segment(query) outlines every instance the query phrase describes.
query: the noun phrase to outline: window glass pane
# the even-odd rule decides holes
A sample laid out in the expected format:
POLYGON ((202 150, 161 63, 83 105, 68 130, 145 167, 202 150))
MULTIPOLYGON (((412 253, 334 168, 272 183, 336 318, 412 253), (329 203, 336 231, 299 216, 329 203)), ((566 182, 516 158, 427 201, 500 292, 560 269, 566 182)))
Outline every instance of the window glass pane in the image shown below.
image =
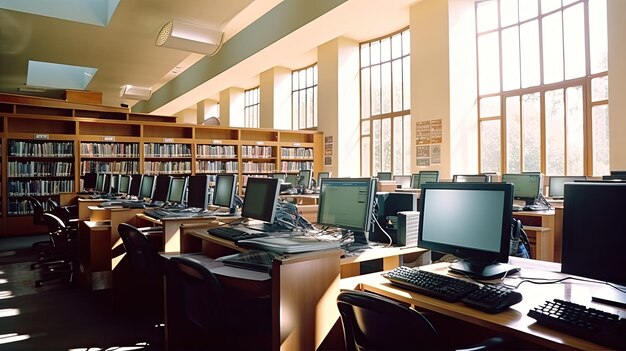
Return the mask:
POLYGON ((411 96, 410 91, 411 93, 410 84, 410 58, 406 56, 403 60, 403 94, 404 92, 403 100, 403 104, 404 110, 409 110, 411 107, 411 96))
POLYGON ((386 38, 382 40, 381 41, 381 62, 385 62, 390 60, 391 58, 391 42, 390 38, 386 38))
POLYGON ((520 30, 521 58, 521 74, 522 88, 539 85, 540 81, 539 39, 538 24, 537 20, 535 20, 521 25, 520 30))
POLYGON ((317 106, 318 100, 318 92, 317 94, 318 89, 316 85, 313 89, 314 95, 313 107, 314 111, 313 118, 314 123, 312 127, 317 127, 318 125, 318 110, 317 106))
POLYGON ((541 0, 541 13, 544 14, 557 9, 561 7, 561 0, 541 0))
POLYGON ((478 32, 481 32, 497 28, 498 24, 498 4, 496 0, 492 0, 488 1, 477 3, 476 11, 477 15, 477 28, 478 32))
POLYGON ((382 164, 381 135, 381 125, 380 120, 374 120, 372 128, 373 128, 372 133, 372 153, 373 151, 372 158, 372 164, 373 168, 372 169, 374 173, 381 170, 382 164))
POLYGON ((500 117, 500 96, 494 96, 492 97, 484 98, 480 99, 480 118, 489 117, 500 117))
POLYGON ((301 90, 299 93, 299 129, 305 129, 306 127, 306 90, 301 90))
POLYGON ((298 122, 299 118, 298 113, 299 108, 298 99, 298 93, 296 92, 297 93, 292 93, 292 129, 298 129, 298 122))
POLYGON ((292 72, 292 90, 294 90, 298 88, 298 84, 299 73, 297 72, 292 72))
POLYGON ((541 134, 540 111, 541 102, 539 93, 535 93, 533 94, 527 94, 522 96, 522 164, 522 172, 533 171, 541 171, 541 134))
POLYGON ((581 0, 563 0, 563 6, 565 6, 579 1, 583 1, 581 0))
POLYGON ((561 12, 557 12, 544 18, 542 30, 543 32, 543 58, 544 80, 544 84, 554 83, 563 80, 563 52, 562 21, 561 12))
POLYGON ((362 135, 370 135, 370 122, 368 121, 363 121, 361 124, 361 131, 362 135))
POLYGON ((403 133, 403 117, 394 117, 393 120, 393 168, 392 170, 393 174, 403 174, 403 156, 404 152, 403 133))
POLYGON ((480 122, 481 143, 480 146, 481 153, 480 157, 481 161, 481 172, 500 172, 501 139, 500 128, 500 120, 489 120, 480 122))
POLYGON ((381 130, 382 136, 382 166, 381 171, 391 171, 392 147, 391 118, 387 118, 382 120, 382 132, 381 130))
POLYGON ((371 67, 371 97, 372 101, 371 114, 373 116, 380 115, 381 111, 381 79, 380 66, 376 65, 371 67))
POLYGON ((545 92, 545 114, 546 136, 546 175, 565 175, 565 130, 564 117, 565 113, 564 108, 564 94, 562 89, 550 91, 545 92))
POLYGON ((519 96, 506 98, 506 139, 507 153, 506 158, 507 162, 506 165, 506 172, 513 173, 517 173, 521 172, 521 143, 520 120, 520 100, 519 96))
POLYGON ((608 105, 601 105, 592 107, 593 141, 592 140, 593 147, 593 175, 596 176, 608 174, 610 173, 609 157, 609 126, 608 105))
POLYGON ((374 42, 370 43, 370 60, 372 65, 380 63, 380 44, 379 40, 374 42))
POLYGON ((498 32, 489 33, 489 34, 478 36, 478 50, 479 88, 480 94, 486 94, 498 92, 500 91, 499 66, 499 45, 498 32))
POLYGON ((309 87, 313 85, 313 67, 308 67, 306 71, 306 86, 309 87))
POLYGON ((392 59, 396 59, 402 56, 402 47, 401 34, 397 34, 392 37, 391 41, 393 42, 391 43, 392 49, 392 59))
POLYGON ((382 64, 381 71, 382 87, 381 91, 382 97, 382 113, 388 113, 392 111, 391 104, 391 63, 387 62, 387 63, 382 64))
POLYGON ((584 22, 584 4, 580 3, 565 10, 563 14, 564 28, 565 65, 565 78, 568 79, 576 78, 585 76, 585 45, 584 22))
POLYGON ((392 91, 393 112, 401 111, 403 108, 402 100, 403 98, 402 85, 403 87, 402 80, 402 60, 399 59, 392 61, 392 84, 393 82, 392 91))
POLYGON ((361 139, 361 175, 365 177, 370 176, 370 161, 371 157, 370 152, 370 138, 371 137, 367 136, 361 139))
POLYGON ((590 46, 590 55, 591 73, 605 72, 608 68, 608 64, 607 55, 608 51, 607 36, 607 5, 606 0, 593 0, 589 2, 589 24, 590 46))
POLYGON ((531 18, 537 17, 538 13, 538 5, 537 0, 522 0, 519 5, 519 15, 520 21, 524 21, 531 18))
POLYGON ((595 78, 591 80, 592 86, 592 101, 594 102, 602 100, 608 100, 608 76, 604 76, 602 77, 595 78))
POLYGON ((371 104, 370 89, 370 68, 366 68, 361 70, 361 112, 362 118, 366 118, 370 117, 370 108, 371 104))
POLYGON ((510 0, 508 1, 501 1, 500 6, 501 26, 504 27, 518 22, 518 0, 510 0))
POLYGON ((306 88, 306 70, 304 69, 299 71, 299 89, 303 89, 306 88))
POLYGON ((307 108, 306 112, 307 128, 310 127, 314 126, 313 119, 313 111, 314 107, 313 100, 313 88, 311 87, 306 90, 307 98, 306 104, 307 108))
POLYGON ((313 68, 314 81, 313 84, 316 85, 318 84, 318 68, 317 63, 313 68))
POLYGON ((361 67, 369 66, 370 62, 370 55, 369 44, 362 44, 360 47, 360 57, 361 67))
POLYGON ((566 149, 567 155, 567 175, 581 175, 585 174, 584 165, 585 160, 584 153, 584 129, 583 89, 580 85, 576 87, 571 87, 566 89, 566 135, 567 145, 566 149))
POLYGON ((406 175, 411 174, 411 141, 410 136, 411 126, 410 128, 411 116, 407 115, 403 117, 403 122, 404 126, 403 129, 405 133, 403 141, 404 145, 403 158, 403 165, 402 174, 406 175))
POLYGON ((410 53, 410 32, 411 31, 407 30, 402 33, 402 39, 403 55, 409 55, 410 53))
POLYGON ((503 90, 508 91, 506 90, 519 89, 520 87, 520 62, 519 39, 519 26, 514 26, 502 31, 502 55, 503 65, 502 70, 503 90))

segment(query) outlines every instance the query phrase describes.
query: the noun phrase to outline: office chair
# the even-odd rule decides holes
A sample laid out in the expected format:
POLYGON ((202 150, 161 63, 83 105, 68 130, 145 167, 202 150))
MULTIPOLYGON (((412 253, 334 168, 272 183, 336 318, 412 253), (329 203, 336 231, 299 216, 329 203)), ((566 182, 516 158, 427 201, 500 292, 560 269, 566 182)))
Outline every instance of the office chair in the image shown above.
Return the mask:
POLYGON ((42 272, 43 278, 35 280, 35 287, 41 287, 45 283, 58 280, 60 279, 69 283, 73 282, 73 273, 75 257, 76 257, 74 246, 74 242, 71 237, 70 230, 60 218, 50 213, 44 213, 43 218, 47 226, 52 247, 48 256, 38 261, 39 266, 43 268, 42 272))
POLYGON ((78 225, 78 209, 76 205, 62 206, 56 201, 50 198, 45 202, 48 206, 49 212, 54 214, 58 217, 62 219, 67 225, 77 229, 78 225))
MULTIPOLYGON (((341 318, 344 334, 345 347, 346 351, 380 350, 442 350, 451 349, 446 341, 441 338, 432 324, 423 314, 405 305, 393 300, 373 293, 358 291, 342 291, 337 298, 337 303, 341 318)), ((478 345, 469 346, 467 350, 481 350, 502 347, 502 338, 495 337, 489 339, 478 345)))
MULTIPOLYGON (((29 196, 26 198, 31 208, 33 215, 33 225, 39 226, 40 225, 46 225, 46 223, 43 214, 46 212, 41 202, 37 199, 31 196, 29 196)), ((37 248, 43 246, 49 247, 51 243, 48 239, 44 241, 39 241, 32 244, 32 248, 37 248)))
POLYGON ((135 276, 142 279, 155 280, 160 280, 165 272, 165 259, 159 255, 157 247, 152 242, 147 233, 143 232, 138 228, 126 223, 120 223, 118 227, 118 231, 129 259, 131 268, 135 276))
POLYGON ((211 349, 231 349, 235 350, 244 349, 265 350, 271 348, 271 310, 269 300, 249 299, 238 297, 231 292, 225 291, 221 283, 208 267, 192 256, 174 256, 168 262, 166 270, 167 292, 167 308, 168 322, 172 337, 169 342, 172 349, 196 349, 200 350, 211 349), (251 301, 260 302, 259 304, 250 303, 251 301))

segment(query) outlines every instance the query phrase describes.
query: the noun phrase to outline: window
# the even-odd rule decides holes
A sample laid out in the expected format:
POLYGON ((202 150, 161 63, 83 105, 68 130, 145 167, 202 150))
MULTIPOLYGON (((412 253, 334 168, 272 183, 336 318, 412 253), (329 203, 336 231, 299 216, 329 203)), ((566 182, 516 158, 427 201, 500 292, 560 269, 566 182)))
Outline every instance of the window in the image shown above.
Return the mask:
POLYGON ((489 0, 476 2, 476 27, 478 62, 480 157, 480 171, 485 172, 513 173, 527 171, 539 171, 548 175, 600 175, 609 173, 607 29, 606 0, 489 0))
POLYGON ((260 89, 261 88, 257 87, 252 89, 246 90, 244 92, 244 127, 249 128, 258 128, 260 124, 260 113, 259 109, 260 105, 260 89))
POLYGON ((368 176, 381 172, 393 172, 393 174, 410 174, 410 72, 410 31, 406 29, 386 37, 360 44, 361 126, 361 176, 368 176))
POLYGON ((303 129, 317 128, 317 99, 318 73, 317 64, 314 65, 298 70, 292 72, 292 129, 296 130, 303 129))

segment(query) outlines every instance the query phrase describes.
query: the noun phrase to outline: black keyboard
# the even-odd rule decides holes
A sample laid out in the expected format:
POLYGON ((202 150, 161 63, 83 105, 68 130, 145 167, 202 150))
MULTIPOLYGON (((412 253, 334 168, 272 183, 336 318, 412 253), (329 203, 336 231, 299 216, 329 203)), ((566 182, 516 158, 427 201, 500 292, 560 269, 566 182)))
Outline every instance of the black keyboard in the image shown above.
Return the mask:
POLYGON ((550 210, 550 207, 540 204, 531 204, 533 205, 528 205, 524 206, 523 210, 528 211, 545 211, 550 210))
POLYGON ((456 302, 460 301, 469 306, 490 313, 498 313, 503 311, 522 300, 522 295, 518 292, 501 285, 482 285, 457 278, 401 266, 394 269, 384 275, 393 284, 436 298, 450 302, 456 302))
POLYGON ((144 214, 150 217, 157 219, 161 219, 169 217, 173 217, 177 215, 176 213, 173 213, 166 210, 157 208, 157 209, 146 210, 145 209, 144 214))
POLYGON ((582 305, 558 299, 554 299, 532 309, 528 312, 528 316, 536 319, 538 323, 547 327, 612 348, 622 350, 626 349, 626 319, 618 317, 618 315, 587 307, 582 305))
POLYGON ((106 201, 98 204, 99 207, 107 207, 118 206, 122 206, 122 201, 106 201))
POLYGON ((217 227, 208 229, 208 233, 223 239, 231 241, 236 242, 240 240, 258 238, 263 237, 267 237, 269 234, 262 232, 248 232, 231 227, 217 227))

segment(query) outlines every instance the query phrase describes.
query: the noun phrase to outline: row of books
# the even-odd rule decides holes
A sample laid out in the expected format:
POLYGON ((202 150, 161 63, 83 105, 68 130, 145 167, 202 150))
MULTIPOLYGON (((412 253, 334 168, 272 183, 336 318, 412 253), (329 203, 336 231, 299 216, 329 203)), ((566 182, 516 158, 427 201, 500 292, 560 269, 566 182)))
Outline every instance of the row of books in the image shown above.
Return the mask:
POLYGON ((299 147, 295 148, 291 147, 282 147, 281 150, 281 157, 284 158, 313 158, 313 149, 311 148, 305 148, 299 147))
POLYGON ((54 176, 73 176, 73 163, 67 162, 43 162, 33 161, 27 162, 10 161, 7 164, 9 177, 15 177, 54 176))
POLYGON ((197 156, 218 157, 228 157, 235 158, 237 157, 236 150, 236 146, 232 145, 197 145, 197 151, 196 149, 197 156))
POLYGON ((139 143, 83 143, 81 145, 81 157, 130 157, 139 158, 139 143))
POLYGON ((73 142, 43 142, 29 141, 9 140, 9 156, 32 157, 74 157, 74 146, 73 142))
POLYGON ((273 147, 269 146, 247 145, 242 145, 242 156, 249 158, 269 158, 273 157, 273 147))
MULTIPOLYGON (((33 210, 31 206, 29 201, 24 199, 20 200, 21 199, 8 199, 8 206, 7 210, 9 215, 23 215, 32 214, 33 210)), ((50 211, 48 203, 44 201, 42 204, 44 211, 50 211)))
POLYGON ((260 173, 268 173, 275 172, 276 170, 276 166, 274 163, 264 162, 256 163, 258 162, 244 162, 242 165, 242 172, 247 173, 259 172, 260 173))
POLYGON ((8 182, 7 191, 9 196, 26 196, 57 195, 62 192, 70 192, 74 191, 74 180, 48 180, 38 179, 36 180, 29 180, 25 181, 19 180, 11 180, 8 182))
POLYGON ((239 163, 236 161, 196 161, 196 172, 223 172, 234 173, 238 172, 238 167, 239 163))
POLYGON ((85 160, 81 162, 81 174, 88 173, 102 173, 125 174, 134 174, 139 173, 139 161, 105 161, 85 160))
POLYGON ((168 161, 164 162, 158 161, 145 161, 144 164, 144 173, 148 174, 169 173, 187 174, 191 173, 191 162, 187 161, 168 161))
POLYGON ((191 157, 191 148, 190 144, 164 144, 150 143, 148 144, 144 144, 144 157, 191 157))
POLYGON ((286 172, 291 171, 297 171, 305 169, 313 169, 313 162, 307 161, 281 161, 281 170, 286 172))

